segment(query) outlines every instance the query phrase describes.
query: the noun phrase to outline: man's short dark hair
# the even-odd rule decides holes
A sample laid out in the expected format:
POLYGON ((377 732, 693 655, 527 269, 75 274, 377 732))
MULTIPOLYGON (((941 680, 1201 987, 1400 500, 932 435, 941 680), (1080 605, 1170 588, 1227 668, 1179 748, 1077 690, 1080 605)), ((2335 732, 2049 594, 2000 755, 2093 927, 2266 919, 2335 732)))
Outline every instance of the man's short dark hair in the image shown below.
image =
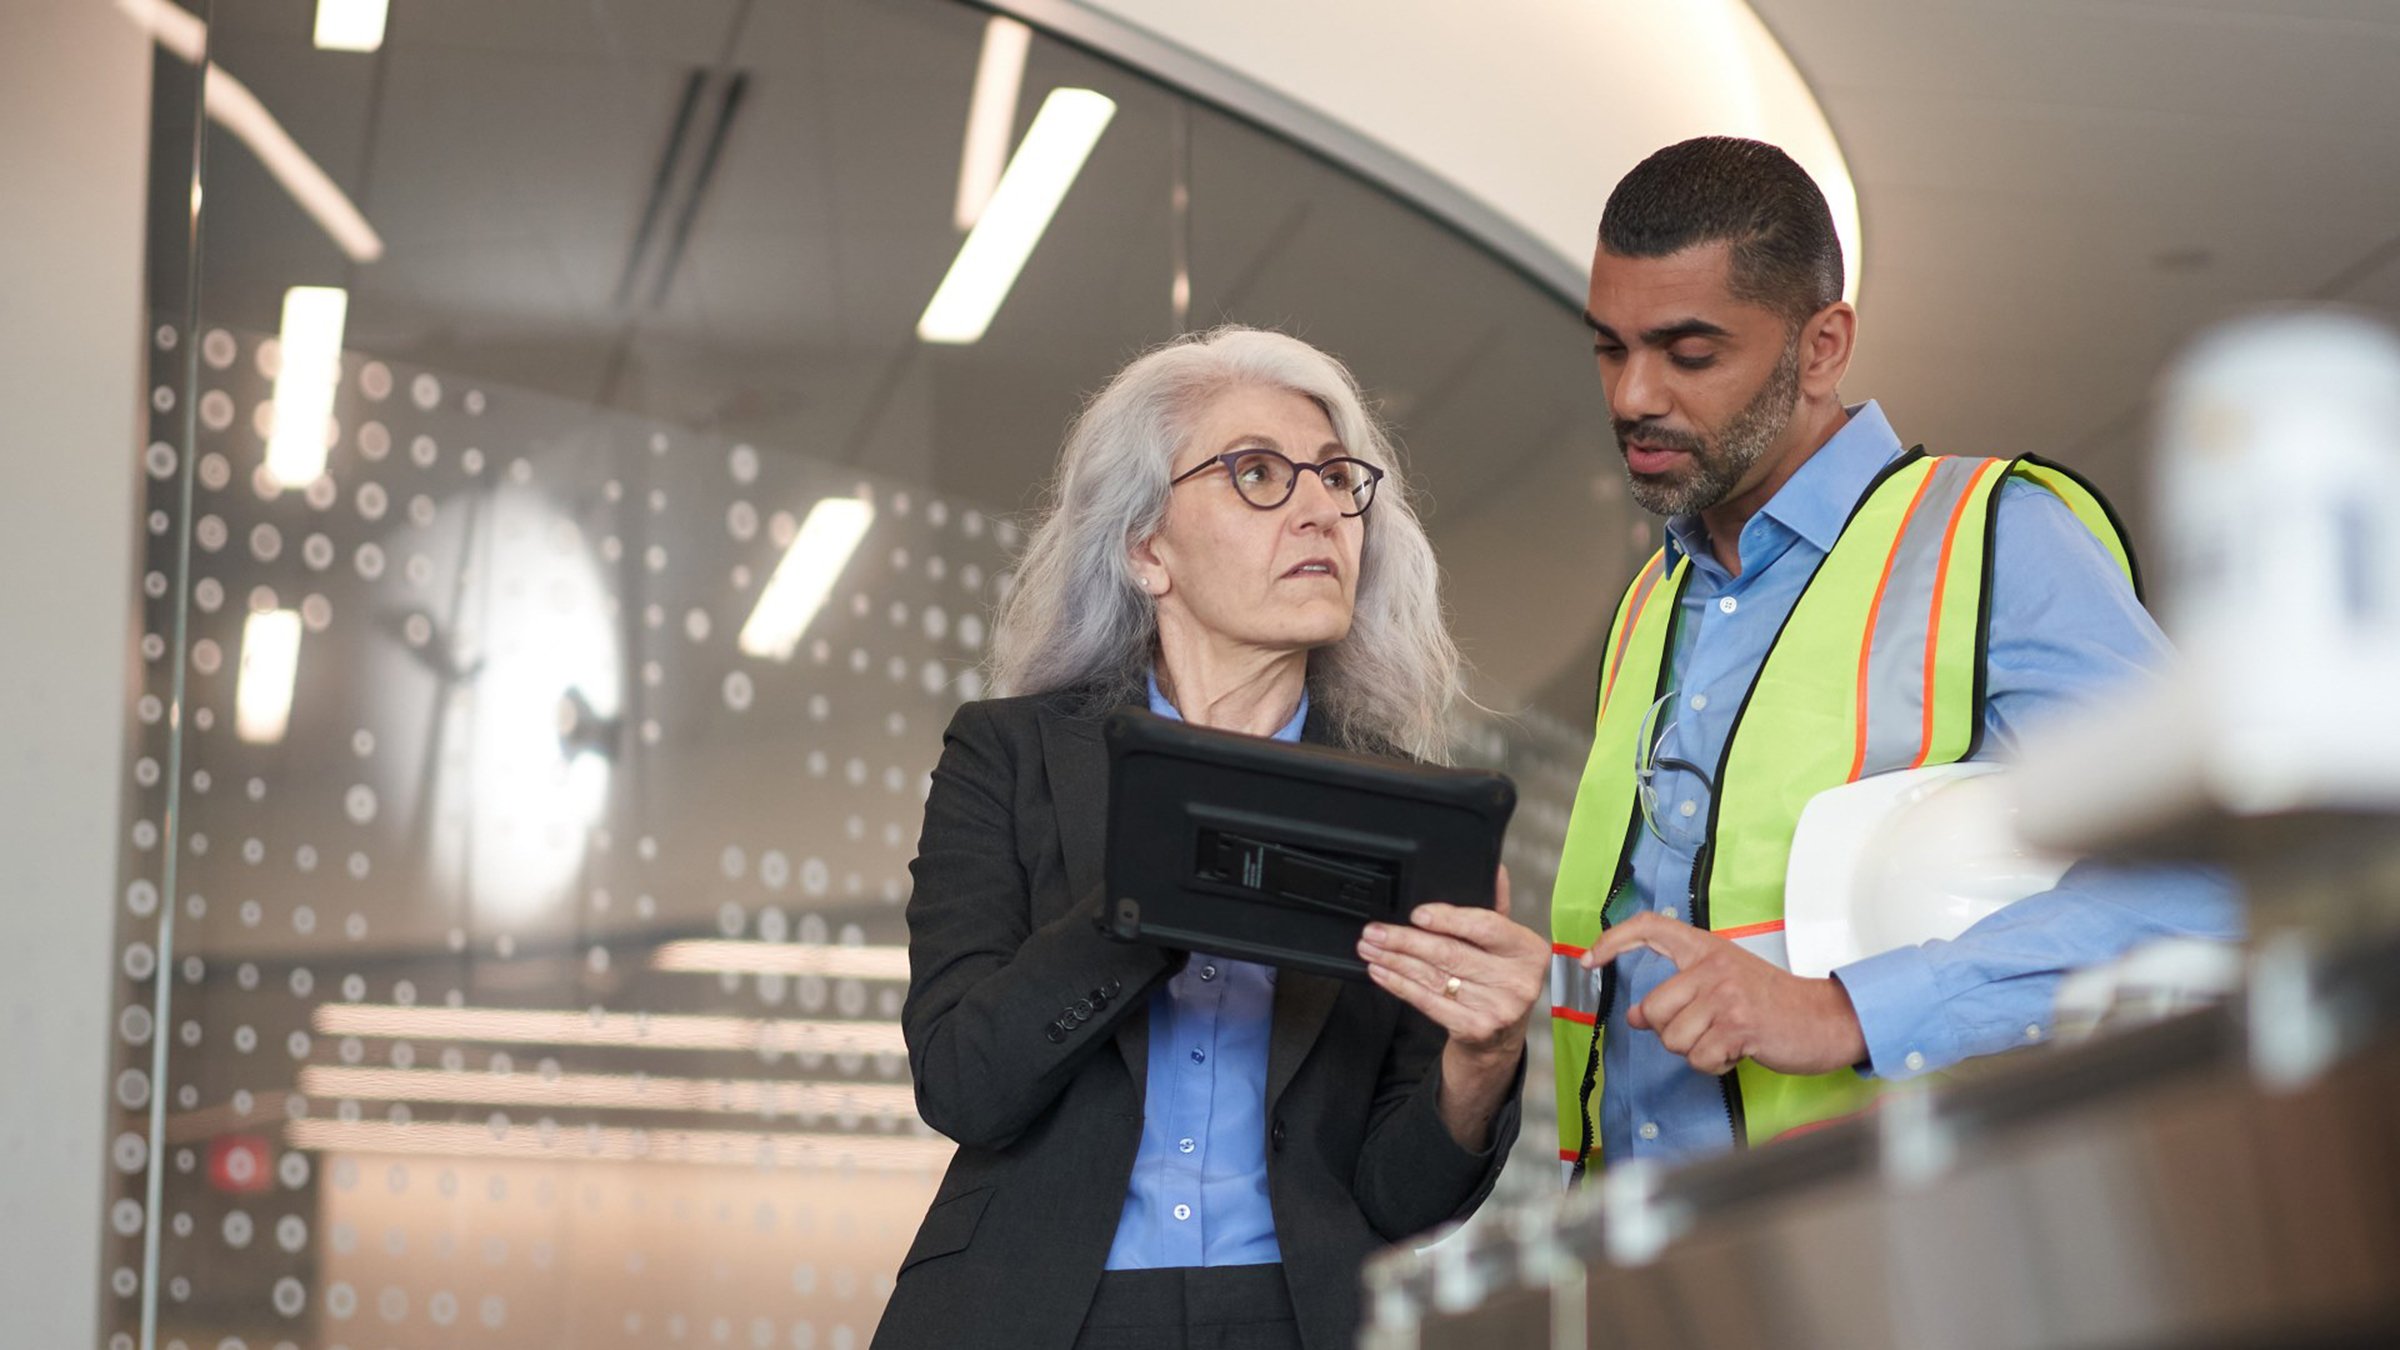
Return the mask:
POLYGON ((1617 185, 1606 204, 1599 230, 1600 244, 1610 253, 1627 257, 1660 257, 1719 241, 1731 244, 1729 284, 1735 299, 1771 308, 1795 325, 1841 297, 1844 273, 1840 245, 1825 198, 1809 175, 1779 147, 1753 140, 1715 136, 1685 140, 1646 157, 1617 185))

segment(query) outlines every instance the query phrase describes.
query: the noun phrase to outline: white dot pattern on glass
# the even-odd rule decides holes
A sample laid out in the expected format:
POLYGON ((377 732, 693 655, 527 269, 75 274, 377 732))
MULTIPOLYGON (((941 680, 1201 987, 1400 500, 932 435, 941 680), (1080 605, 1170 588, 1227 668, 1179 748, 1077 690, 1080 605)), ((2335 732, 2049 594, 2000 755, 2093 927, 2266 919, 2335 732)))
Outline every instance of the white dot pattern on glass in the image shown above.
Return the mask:
MULTIPOLYGON (((906 985, 908 866, 945 727, 958 701, 982 697, 989 616, 1023 536, 990 512, 815 461, 795 446, 727 442, 583 409, 593 440, 560 442, 555 401, 382 357, 345 359, 326 472, 295 493, 263 480, 256 430, 271 378, 235 358, 251 343, 274 365, 271 338, 225 333, 226 365, 205 382, 190 459, 203 506, 183 516, 181 429, 157 418, 146 467, 143 663, 127 771, 144 805, 127 837, 120 958, 144 970, 117 1017, 111 1186, 139 1236, 151 1100, 228 1117, 219 1137, 264 1140, 264 1152, 234 1163, 213 1145, 177 1149, 160 1213, 197 1217, 164 1238, 171 1271, 213 1245, 222 1276, 191 1277, 192 1308, 237 1297, 338 1340, 500 1345, 543 1314, 518 1291, 552 1268, 605 1298, 567 1249, 467 1234, 542 1209, 701 1252, 741 1290, 744 1236, 829 1244, 830 1259, 776 1266, 775 1305, 733 1303, 677 1321, 687 1342, 861 1346, 947 1149, 917 1118, 896 1025, 906 985), (874 503, 871 531, 783 659, 748 652, 742 633, 816 502, 835 495, 874 503), (235 699, 249 616, 284 610, 302 617, 289 726, 273 743, 242 735, 235 699), (183 867, 168 1078, 152 1083, 161 856, 171 846, 183 867), (763 1032, 741 1059, 706 1064, 674 1043, 694 1016, 765 1028, 859 1027, 861 1044, 763 1032), (168 708, 173 600, 189 581, 191 685, 181 709, 168 708), (528 1038, 493 1044, 437 1020, 533 1011, 554 1019, 528 1038), (179 717, 190 785, 170 839, 161 790, 179 717), (841 1200, 869 1179, 918 1189, 914 1202, 841 1200), (191 519, 195 575, 165 552, 191 519), (545 1160, 611 1163, 583 1180, 545 1160), (214 1189, 237 1168, 249 1190, 214 1189)), ((1538 888, 1541 850, 1554 857, 1580 756, 1535 734, 1479 730, 1462 743, 1524 785, 1511 861, 1521 889, 1538 888)), ((626 1307, 637 1338, 668 1334, 665 1313, 626 1307)))

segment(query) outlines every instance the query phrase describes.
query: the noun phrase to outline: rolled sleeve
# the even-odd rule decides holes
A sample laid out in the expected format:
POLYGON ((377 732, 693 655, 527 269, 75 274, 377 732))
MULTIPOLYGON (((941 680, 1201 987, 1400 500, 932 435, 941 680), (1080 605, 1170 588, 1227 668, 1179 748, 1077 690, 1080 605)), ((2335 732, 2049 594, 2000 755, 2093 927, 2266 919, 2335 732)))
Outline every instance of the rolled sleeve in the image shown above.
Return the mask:
POLYGON ((2116 959, 2146 942, 2175 938, 2238 942, 2247 927, 2238 889, 2221 869, 2189 864, 2120 865, 2086 862, 2071 867, 2057 888, 2008 904, 1953 939, 1881 953, 1833 972, 1852 1000, 1870 1053, 1866 1068, 1878 1077, 1900 1078, 1941 1069, 1972 1056, 1996 1053, 2048 1040, 2058 986, 2067 972, 2116 959))

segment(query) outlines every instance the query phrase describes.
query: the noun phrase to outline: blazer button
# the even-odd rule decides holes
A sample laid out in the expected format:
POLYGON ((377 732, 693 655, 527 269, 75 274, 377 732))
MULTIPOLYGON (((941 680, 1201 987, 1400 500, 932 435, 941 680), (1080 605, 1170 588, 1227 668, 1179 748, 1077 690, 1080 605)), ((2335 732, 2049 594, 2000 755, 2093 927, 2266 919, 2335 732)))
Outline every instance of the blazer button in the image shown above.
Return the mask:
POLYGON ((1121 982, 1117 979, 1112 977, 1105 980, 1099 991, 1101 997, 1112 999, 1120 994, 1122 989, 1121 982))
POLYGON ((1054 1023, 1045 1028, 1045 1036, 1048 1041, 1054 1044, 1063 1042, 1067 1033, 1066 1029, 1062 1024, 1054 1023))
POLYGON ((1091 991, 1089 1002, 1095 1010, 1105 1009, 1109 1001, 1108 997, 1099 990, 1095 989, 1091 991))
POLYGON ((1277 1151, 1281 1151, 1284 1146, 1286 1131, 1285 1123, 1281 1118, 1277 1118, 1272 1124, 1270 1134, 1271 1147, 1277 1151))
POLYGON ((1074 1010, 1079 1020, 1087 1019, 1095 1009, 1095 1005, 1087 1000, 1079 1000, 1074 1006, 1074 1010))

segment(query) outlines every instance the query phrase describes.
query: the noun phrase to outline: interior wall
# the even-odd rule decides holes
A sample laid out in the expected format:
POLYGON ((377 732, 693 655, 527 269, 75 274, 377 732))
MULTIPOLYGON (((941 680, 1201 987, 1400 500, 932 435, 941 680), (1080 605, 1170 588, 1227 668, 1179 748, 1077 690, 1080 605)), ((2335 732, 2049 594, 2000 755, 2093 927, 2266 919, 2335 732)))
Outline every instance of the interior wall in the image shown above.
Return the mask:
POLYGON ((114 7, 94 0, 7 0, 0 70, 0 273, 0 578, 0 629, 11 651, 0 667, 0 907, 6 910, 11 949, 0 997, 0 1204, 14 1235, 0 1264, 0 1303, 11 1346, 96 1345, 113 877, 128 640, 125 598, 132 584, 136 425, 141 383, 141 258, 150 79, 147 44, 114 7))

